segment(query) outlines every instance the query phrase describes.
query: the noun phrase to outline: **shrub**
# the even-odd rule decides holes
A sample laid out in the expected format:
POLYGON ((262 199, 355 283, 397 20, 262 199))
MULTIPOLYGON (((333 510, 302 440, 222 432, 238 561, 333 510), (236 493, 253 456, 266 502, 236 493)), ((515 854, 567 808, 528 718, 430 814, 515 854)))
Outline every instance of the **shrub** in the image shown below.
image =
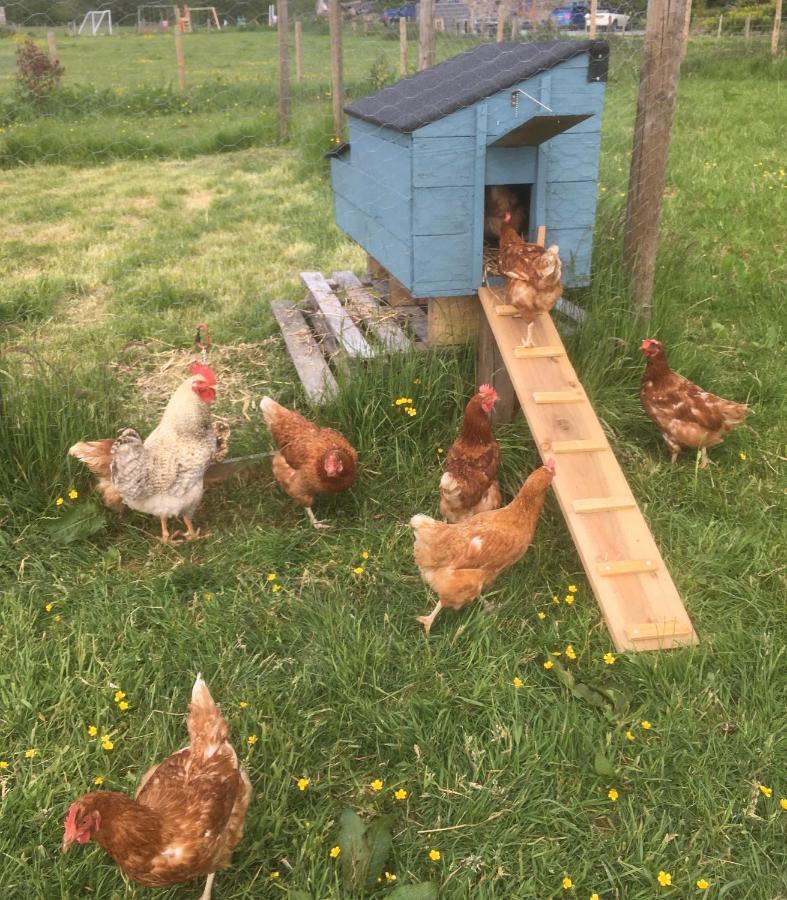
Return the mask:
POLYGON ((53 63, 45 53, 31 40, 26 40, 16 50, 17 76, 17 83, 20 89, 28 98, 37 102, 43 101, 54 91, 58 88, 61 78, 65 71, 58 61, 53 63))

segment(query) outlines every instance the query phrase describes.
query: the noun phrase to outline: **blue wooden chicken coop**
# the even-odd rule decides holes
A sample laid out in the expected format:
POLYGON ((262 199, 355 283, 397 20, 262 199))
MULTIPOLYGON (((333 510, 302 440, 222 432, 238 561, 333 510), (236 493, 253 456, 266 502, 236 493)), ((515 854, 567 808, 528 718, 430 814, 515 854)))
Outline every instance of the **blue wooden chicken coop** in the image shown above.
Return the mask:
POLYGON ((565 40, 548 42, 484 44, 347 106, 349 141, 332 152, 331 171, 337 224, 418 299, 475 294, 483 280, 485 191, 489 186, 504 185, 516 190, 525 209, 524 228, 534 241, 537 226, 546 225, 548 244, 559 244, 566 287, 589 284, 596 203, 601 121, 609 52, 606 42, 565 40))

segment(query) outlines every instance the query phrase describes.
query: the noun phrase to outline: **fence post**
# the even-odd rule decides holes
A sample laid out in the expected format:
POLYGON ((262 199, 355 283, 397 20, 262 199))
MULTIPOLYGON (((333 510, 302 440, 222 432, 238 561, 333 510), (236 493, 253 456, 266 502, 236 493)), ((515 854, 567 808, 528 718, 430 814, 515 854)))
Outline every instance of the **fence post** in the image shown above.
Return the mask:
POLYGON ((303 76, 303 55, 302 32, 302 23, 300 19, 296 19, 294 25, 295 53, 296 75, 296 82, 301 83, 303 76))
POLYGON ((329 21, 331 52, 331 93, 334 128, 336 140, 341 141, 343 134, 343 104, 344 100, 343 81, 342 36, 342 24, 340 0, 329 0, 329 21))
POLYGON ((431 67, 434 63, 434 53, 435 49, 434 36, 434 0, 422 0, 419 4, 419 71, 431 67))
POLYGON ((751 15, 746 16, 744 24, 744 40, 747 47, 750 43, 751 37, 751 15))
POLYGON ((721 39, 720 38, 722 34, 723 22, 723 14, 720 14, 719 19, 717 31, 717 39, 721 39))
POLYGON ((779 48, 780 30, 782 11, 782 0, 776 0, 776 2, 773 27, 771 39, 771 54, 775 57, 778 53, 779 48))
POLYGON ((178 7, 176 5, 175 10, 174 32, 176 55, 176 61, 178 73, 179 87, 181 91, 185 91, 186 85, 186 75, 185 58, 183 42, 183 35, 180 23, 180 15, 178 7))
POLYGON ((400 73, 403 77, 407 75, 408 67, 407 27, 407 19, 403 16, 399 18, 399 31, 400 53, 400 73))
POLYGON ((56 38, 54 30, 47 30, 47 37, 49 56, 50 62, 54 65, 58 63, 59 59, 57 48, 56 38))
POLYGON ((288 0, 277 0, 277 20, 279 63, 279 137, 282 142, 289 140, 290 110, 290 95, 288 49, 288 0))
POLYGON ((597 35, 597 24, 596 20, 597 14, 597 8, 598 4, 597 0, 591 0, 589 15, 589 39, 595 39, 597 35))
POLYGON ((511 42, 515 42, 517 39, 518 26, 519 20, 517 15, 512 15, 511 20, 510 38, 511 42))
POLYGON ((504 37, 506 18, 506 5, 505 0, 500 0, 497 7, 497 17, 496 40, 497 43, 501 43, 504 41, 504 37))
POLYGON ((631 280, 634 312, 643 319, 649 318, 653 291, 662 199, 681 62, 684 53, 685 29, 688 0, 649 0, 634 135, 624 235, 624 261, 631 280))

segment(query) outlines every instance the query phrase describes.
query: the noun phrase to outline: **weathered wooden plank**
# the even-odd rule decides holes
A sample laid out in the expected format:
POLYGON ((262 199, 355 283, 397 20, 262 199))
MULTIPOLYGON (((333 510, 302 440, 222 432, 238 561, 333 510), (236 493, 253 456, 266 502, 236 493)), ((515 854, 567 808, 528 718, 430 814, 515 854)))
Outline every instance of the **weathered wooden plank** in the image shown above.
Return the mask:
POLYGON ((341 160, 337 160, 332 166, 332 184, 337 197, 350 198, 358 209, 366 215, 375 226, 382 226, 404 242, 408 241, 411 230, 411 199, 407 185, 398 188, 387 184, 378 174, 371 175, 341 160))
POLYGON ((410 146, 412 139, 410 134, 400 132, 395 129, 378 125, 352 116, 348 116, 350 140, 351 146, 353 141, 360 135, 371 135, 378 139, 406 147, 410 146))
MULTIPOLYGON (((597 184, 596 179, 589 181, 546 182, 546 218, 542 220, 550 223, 550 234, 557 229, 566 228, 576 228, 583 225, 592 226, 595 217, 597 184)), ((547 162, 547 169, 551 163, 551 147, 550 158, 547 162)))
POLYGON ((469 187, 441 187, 437 188, 422 188, 415 192, 413 198, 413 210, 412 233, 416 235, 438 235, 461 234, 467 231, 473 215, 474 201, 473 190, 469 187))
POLYGON ((539 405, 559 405, 579 403, 584 402, 585 398, 583 393, 575 390, 562 390, 560 391, 535 391, 532 396, 533 402, 539 405))
POLYGON ((610 449, 606 440, 563 440, 563 441, 553 441, 550 448, 553 453, 559 454, 563 453, 594 452, 605 451, 610 449))
POLYGON ((490 384, 497 392, 498 398, 490 417, 493 424, 506 424, 510 422, 518 408, 518 403, 512 383, 501 357, 491 329, 485 315, 481 314, 477 349, 476 384, 490 384))
MULTIPOLYGON (((594 514, 577 514, 573 503, 591 498, 631 497, 631 490, 613 452, 609 450, 604 430, 588 401, 565 404, 536 404, 533 393, 583 392, 568 356, 528 360, 526 364, 516 359, 513 351, 527 330, 522 318, 496 316, 495 305, 502 297, 502 291, 481 288, 479 292, 484 312, 542 458, 556 458, 557 475, 552 487, 617 650, 660 649, 698 641, 685 608, 640 510, 635 506, 594 514), (602 573, 599 567, 619 565, 637 560, 637 571, 602 573), (653 635, 635 639, 629 632, 644 625, 654 625, 653 635), (574 442, 588 442, 585 451, 594 443, 601 452, 586 452, 574 442), (674 621, 678 625, 665 632, 657 626, 674 621), (555 452, 570 441, 572 445, 559 455, 555 452), (639 569, 641 560, 652 564, 646 569, 639 569)), ((535 322, 534 339, 537 345, 563 346, 550 316, 542 315, 535 322)))
POLYGON ((427 124, 415 132, 415 137, 444 137, 471 136, 475 134, 475 119, 473 107, 466 107, 450 114, 434 122, 427 124))
POLYGON ((351 314, 360 317, 368 329, 374 333, 387 352, 406 352, 412 348, 411 343, 396 321, 396 311, 389 307, 384 308, 379 301, 366 291, 358 278, 351 272, 341 271, 333 273, 333 280, 346 291, 348 298, 346 306, 351 314))
POLYGON ((526 347, 519 345, 514 348, 514 356, 518 359, 528 359, 558 357, 562 355, 564 351, 562 347, 551 347, 547 346, 539 347, 526 347))
POLYGON ((627 633, 632 641, 648 641, 680 638, 691 639, 691 628, 683 622, 673 619, 657 622, 639 624, 628 629, 627 633))
POLYGON ((348 356, 352 358, 371 358, 375 356, 374 352, 333 292, 322 274, 318 272, 300 272, 301 281, 310 293, 331 331, 348 356))
POLYGON ((537 152, 537 147, 493 147, 487 147, 485 165, 485 181, 486 185, 501 184, 530 184, 535 181, 537 152))
POLYGON ((309 400, 320 405, 338 394, 338 385, 319 349, 301 312, 293 303, 286 301, 271 301, 271 310, 279 326, 291 359, 309 400))
POLYGON ((474 182, 474 148, 475 142, 473 137, 441 138, 426 138, 416 137, 413 141, 413 188, 449 186, 472 186, 474 182))
POLYGON ((400 305, 395 308, 398 315, 412 331, 421 345, 425 347, 428 343, 428 323, 427 316, 423 309, 417 305, 414 304, 410 305, 400 305))
POLYGON ((599 574, 605 577, 611 577, 629 574, 651 572, 655 570, 656 566, 653 560, 647 559, 630 559, 598 563, 597 567, 599 574))
MULTIPOLYGON (((418 289, 421 283, 431 287, 430 296, 434 296, 441 283, 451 284, 460 279, 466 279, 468 284, 472 274, 473 260, 472 256, 473 242, 473 235, 469 231, 464 234, 447 235, 413 235, 414 292, 414 296, 426 296, 418 289)), ((468 228, 473 224, 468 220, 468 228)))
POLYGON ((630 496, 622 496, 618 497, 586 498, 572 501, 574 512, 581 514, 586 514, 631 508, 636 506, 635 500, 630 496))
POLYGON ((550 142, 550 155, 547 172, 547 182, 584 181, 597 181, 600 140, 601 136, 599 132, 589 133, 576 133, 569 131, 553 138, 550 142))

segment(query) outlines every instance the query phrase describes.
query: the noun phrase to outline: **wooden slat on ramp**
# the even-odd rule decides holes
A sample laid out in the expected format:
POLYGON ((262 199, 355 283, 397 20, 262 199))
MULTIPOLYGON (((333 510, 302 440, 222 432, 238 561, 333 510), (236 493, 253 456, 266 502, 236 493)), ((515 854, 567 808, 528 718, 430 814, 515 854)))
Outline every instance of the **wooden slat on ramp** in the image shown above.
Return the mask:
POLYGON ((555 355, 531 354, 521 357, 517 353, 527 329, 521 318, 496 314, 496 306, 502 302, 503 291, 481 287, 479 294, 486 318, 543 460, 554 457, 558 471, 552 485, 588 578, 615 645, 618 651, 663 649, 697 642, 697 637, 681 599, 593 409, 566 354, 559 335, 549 315, 540 315, 535 324, 534 339, 538 346, 551 348, 555 355))

